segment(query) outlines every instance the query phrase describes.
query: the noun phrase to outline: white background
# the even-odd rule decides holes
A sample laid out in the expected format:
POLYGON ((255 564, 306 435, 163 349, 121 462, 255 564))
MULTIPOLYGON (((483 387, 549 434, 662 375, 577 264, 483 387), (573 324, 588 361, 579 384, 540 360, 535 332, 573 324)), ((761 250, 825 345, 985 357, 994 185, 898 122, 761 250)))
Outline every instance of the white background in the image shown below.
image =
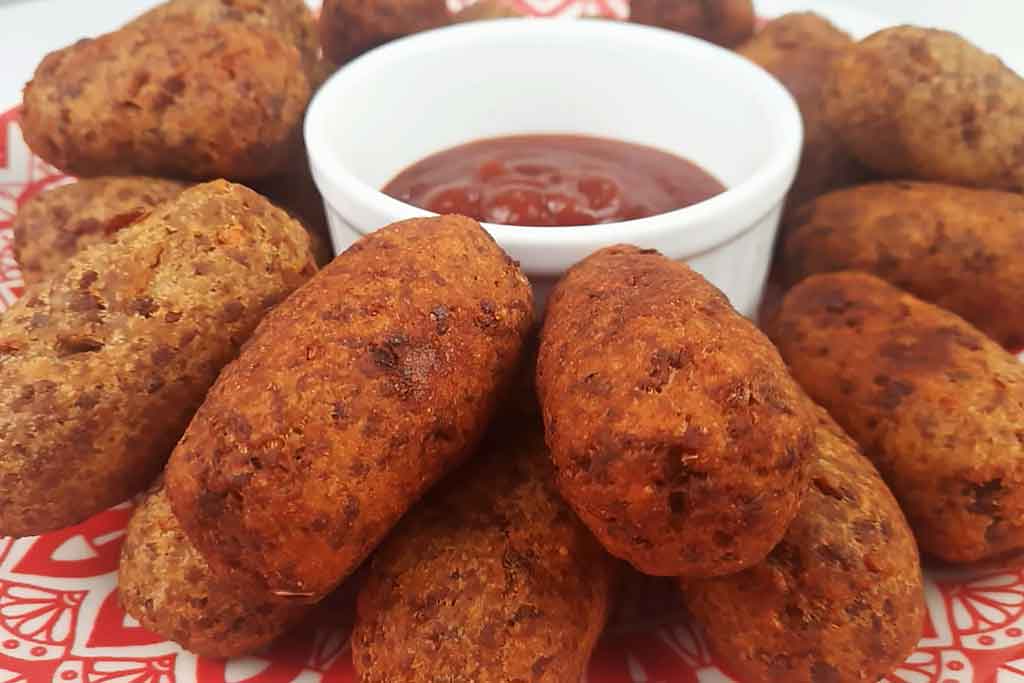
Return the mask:
MULTIPOLYGON (((110 31, 145 9, 157 4, 159 0, 0 0, 0 111, 19 103, 21 88, 44 54, 81 38, 110 31)), ((1024 0, 754 0, 763 14, 774 14, 791 9, 815 9, 833 18, 838 24, 844 9, 873 15, 886 23, 912 23, 948 28, 957 31, 1001 57, 1020 72, 1024 74, 1024 0)), ((854 26, 844 26, 850 31, 859 30, 854 26)))

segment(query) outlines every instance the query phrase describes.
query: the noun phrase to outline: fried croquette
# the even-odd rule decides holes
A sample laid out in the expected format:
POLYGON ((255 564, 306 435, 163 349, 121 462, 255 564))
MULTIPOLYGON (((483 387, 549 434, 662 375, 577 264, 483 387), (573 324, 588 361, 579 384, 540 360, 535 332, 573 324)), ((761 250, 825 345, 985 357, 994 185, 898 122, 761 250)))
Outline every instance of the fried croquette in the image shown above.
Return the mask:
POLYGON ((510 421, 491 431, 479 455, 409 512, 392 535, 374 555, 358 603, 357 619, 352 641, 354 663, 361 683, 393 683, 444 680, 450 683, 506 683, 513 680, 552 683, 580 680, 608 616, 611 589, 619 563, 608 555, 563 502, 554 485, 553 469, 545 447, 539 415, 532 420, 510 421))
POLYGON ((834 65, 825 87, 825 116, 851 153, 869 168, 887 176, 1018 191, 1024 188, 1024 79, 999 60, 952 32, 901 25, 875 33, 849 49, 834 65))
POLYGON ((174 181, 138 176, 121 177, 98 177, 56 187, 37 195, 20 208, 13 223, 13 249, 27 286, 47 279, 63 266, 66 261, 87 246, 108 240, 114 233, 142 218, 160 204, 178 196, 188 185, 174 181))
MULTIPOLYGON (((218 3, 177 0, 153 17, 146 15, 119 30, 93 39, 86 39, 46 56, 25 88, 21 122, 26 142, 37 155, 64 171, 79 176, 135 174, 194 179, 227 178, 245 181, 274 174, 284 167, 299 135, 304 112, 311 94, 311 78, 305 69, 305 56, 290 31, 270 25, 278 23, 269 11, 265 22, 254 22, 205 11, 218 3)), ((235 7, 242 18, 249 14, 235 7)))
POLYGON ((725 47, 734 47, 753 36, 755 25, 755 14, 752 0, 631 0, 629 18, 631 22, 655 26, 691 35, 725 47))
POLYGON ((326 58, 337 64, 343 64, 371 49, 401 37, 450 24, 453 19, 445 0, 324 0, 319 23, 320 39, 326 58))
POLYGON ((74 524, 145 489, 157 475, 221 368, 231 360, 267 309, 307 279, 314 271, 306 234, 300 225, 247 188, 218 181, 189 189, 118 233, 111 241, 94 245, 75 255, 49 281, 33 286, 0 317, 0 535, 26 536, 74 524))
POLYGON ((494 410, 499 392, 514 372, 532 319, 532 295, 526 277, 480 226, 468 218, 451 216, 403 221, 363 237, 266 317, 239 357, 221 375, 171 457, 166 474, 168 497, 187 535, 216 570, 235 570, 252 580, 253 586, 281 600, 316 601, 349 575, 429 487, 474 450, 494 410))
POLYGON ((793 213, 789 233, 782 250, 782 272, 790 285, 813 273, 855 270, 870 272, 916 296, 958 314, 1007 348, 1016 349, 1024 345, 1024 265, 1019 252, 1024 243, 1024 196, 1014 193, 972 189, 934 183, 912 182, 884 182, 855 187, 827 194, 793 213))
POLYGON ((254 598, 229 575, 216 575, 185 535, 171 510, 163 488, 158 488, 150 493, 134 512, 127 529, 118 571, 118 590, 121 607, 146 629, 176 642, 189 651, 204 657, 227 658, 254 653, 272 642, 305 614, 309 608, 304 605, 273 604, 254 598))
MULTIPOLYGON (((202 23, 213 23, 227 21, 241 22, 253 27, 281 34, 301 52, 306 73, 313 75, 321 68, 320 47, 315 16, 304 0, 170 0, 153 8, 136 19, 134 23, 152 23, 158 25, 170 18, 181 18, 202 23)), ((315 76, 310 82, 316 82, 315 76)))
POLYGON ((849 35, 832 25, 828 20, 813 12, 789 13, 770 21, 752 38, 737 48, 737 52, 771 73, 791 92, 799 107, 804 125, 804 142, 799 170, 787 198, 787 207, 796 207, 830 190, 851 185, 864 179, 868 173, 845 149, 842 143, 824 119, 823 110, 823 87, 831 66, 854 43, 849 35))
POLYGON ((875 468, 824 411, 819 409, 815 434, 816 453, 811 466, 811 486, 787 534, 762 563, 735 575, 682 583, 685 603, 713 648, 732 673, 749 683, 779 681, 790 683, 875 683, 908 657, 921 637, 926 612, 921 568, 916 543, 901 510, 875 468))
POLYGON ((871 458, 900 503, 923 551, 948 562, 969 562, 993 557, 1024 546, 1024 365, 975 328, 952 313, 922 301, 867 273, 844 272, 811 276, 788 292, 773 325, 773 336, 792 372, 815 400, 825 407, 871 458))
POLYGON ((457 22, 526 17, 527 15, 517 7, 509 0, 479 0, 479 1, 453 14, 453 20, 457 22))
POLYGON ((805 412, 805 401, 774 348, 752 324, 737 313, 720 291, 686 266, 650 250, 621 246, 602 249, 572 268, 551 295, 541 335, 537 380, 547 437, 563 495, 607 549, 645 573, 664 576, 707 577, 735 572, 761 561, 782 536, 797 511, 806 486, 806 470, 812 454, 811 432, 805 412))
POLYGON ((263 194, 276 205, 284 209, 306 227, 311 239, 311 249, 319 266, 324 266, 335 258, 330 236, 323 198, 312 176, 307 154, 304 145, 299 145, 285 169, 280 173, 252 183, 253 189, 263 194))

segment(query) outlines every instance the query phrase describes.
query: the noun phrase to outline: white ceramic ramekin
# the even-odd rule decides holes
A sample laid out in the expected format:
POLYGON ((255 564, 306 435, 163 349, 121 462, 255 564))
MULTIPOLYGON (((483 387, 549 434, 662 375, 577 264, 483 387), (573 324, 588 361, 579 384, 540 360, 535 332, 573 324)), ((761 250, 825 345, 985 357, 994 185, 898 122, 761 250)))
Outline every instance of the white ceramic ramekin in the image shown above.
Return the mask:
POLYGON ((396 220, 429 214, 378 191, 402 169, 433 153, 480 138, 523 133, 589 134, 654 146, 694 161, 723 181, 729 190, 698 205, 643 219, 594 226, 534 228, 484 224, 500 245, 523 265, 540 301, 567 268, 601 247, 622 242, 659 250, 671 258, 685 260, 724 291, 742 314, 753 315, 761 297, 784 196, 793 181, 803 140, 799 112, 789 93, 770 75, 737 55, 700 40, 672 32, 614 21, 514 19, 465 24, 423 33, 378 48, 345 66, 320 89, 307 114, 305 134, 313 175, 324 198, 335 250, 339 253, 363 235, 396 220))

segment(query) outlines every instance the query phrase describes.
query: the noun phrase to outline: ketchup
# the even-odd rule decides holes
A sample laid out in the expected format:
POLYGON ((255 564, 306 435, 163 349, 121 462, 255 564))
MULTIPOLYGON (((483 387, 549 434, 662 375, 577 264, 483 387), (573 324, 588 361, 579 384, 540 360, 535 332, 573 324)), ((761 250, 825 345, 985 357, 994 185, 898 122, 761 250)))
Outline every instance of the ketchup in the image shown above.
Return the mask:
POLYGON ((434 154, 404 170, 382 189, 387 195, 439 214, 461 214, 484 222, 524 226, 574 226, 616 222, 652 216, 695 204, 725 191, 721 182, 691 161, 651 147, 598 137, 542 134, 509 136, 476 141, 434 154))

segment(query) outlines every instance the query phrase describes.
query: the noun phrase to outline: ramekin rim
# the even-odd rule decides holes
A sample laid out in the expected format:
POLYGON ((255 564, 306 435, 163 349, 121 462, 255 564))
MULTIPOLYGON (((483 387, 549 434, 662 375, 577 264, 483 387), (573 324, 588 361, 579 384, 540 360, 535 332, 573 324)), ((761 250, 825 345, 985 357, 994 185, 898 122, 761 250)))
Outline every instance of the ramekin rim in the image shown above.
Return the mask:
MULTIPOLYGON (((663 29, 620 22, 534 19, 500 19, 455 25, 407 36, 374 49, 349 63, 329 78, 312 99, 303 125, 308 156, 319 186, 324 177, 332 187, 319 189, 326 203, 335 205, 330 196, 333 190, 361 198, 361 203, 384 215, 400 217, 429 216, 433 213, 394 198, 360 179, 335 155, 330 154, 326 136, 326 113, 343 86, 364 76, 363 71, 385 68, 388 62, 404 58, 418 50, 429 49, 444 40, 474 40, 508 31, 592 32, 596 35, 645 35, 645 40, 676 41, 687 50, 703 50, 735 68, 748 73, 752 84, 778 102, 775 126, 781 133, 768 158, 747 178, 718 195, 696 204, 673 211, 633 220, 593 225, 546 227, 481 223, 497 241, 512 248, 598 244, 650 240, 667 233, 687 233, 736 207, 753 206, 752 212, 758 217, 768 212, 782 199, 789 187, 784 179, 798 161, 803 141, 803 126, 798 107, 789 91, 765 70, 735 53, 694 37, 663 29), (772 192, 770 188, 782 184, 781 192, 772 192)), ((691 235, 701 244, 693 245, 698 251, 728 241, 745 230, 749 225, 737 225, 708 244, 697 235, 691 235)))

